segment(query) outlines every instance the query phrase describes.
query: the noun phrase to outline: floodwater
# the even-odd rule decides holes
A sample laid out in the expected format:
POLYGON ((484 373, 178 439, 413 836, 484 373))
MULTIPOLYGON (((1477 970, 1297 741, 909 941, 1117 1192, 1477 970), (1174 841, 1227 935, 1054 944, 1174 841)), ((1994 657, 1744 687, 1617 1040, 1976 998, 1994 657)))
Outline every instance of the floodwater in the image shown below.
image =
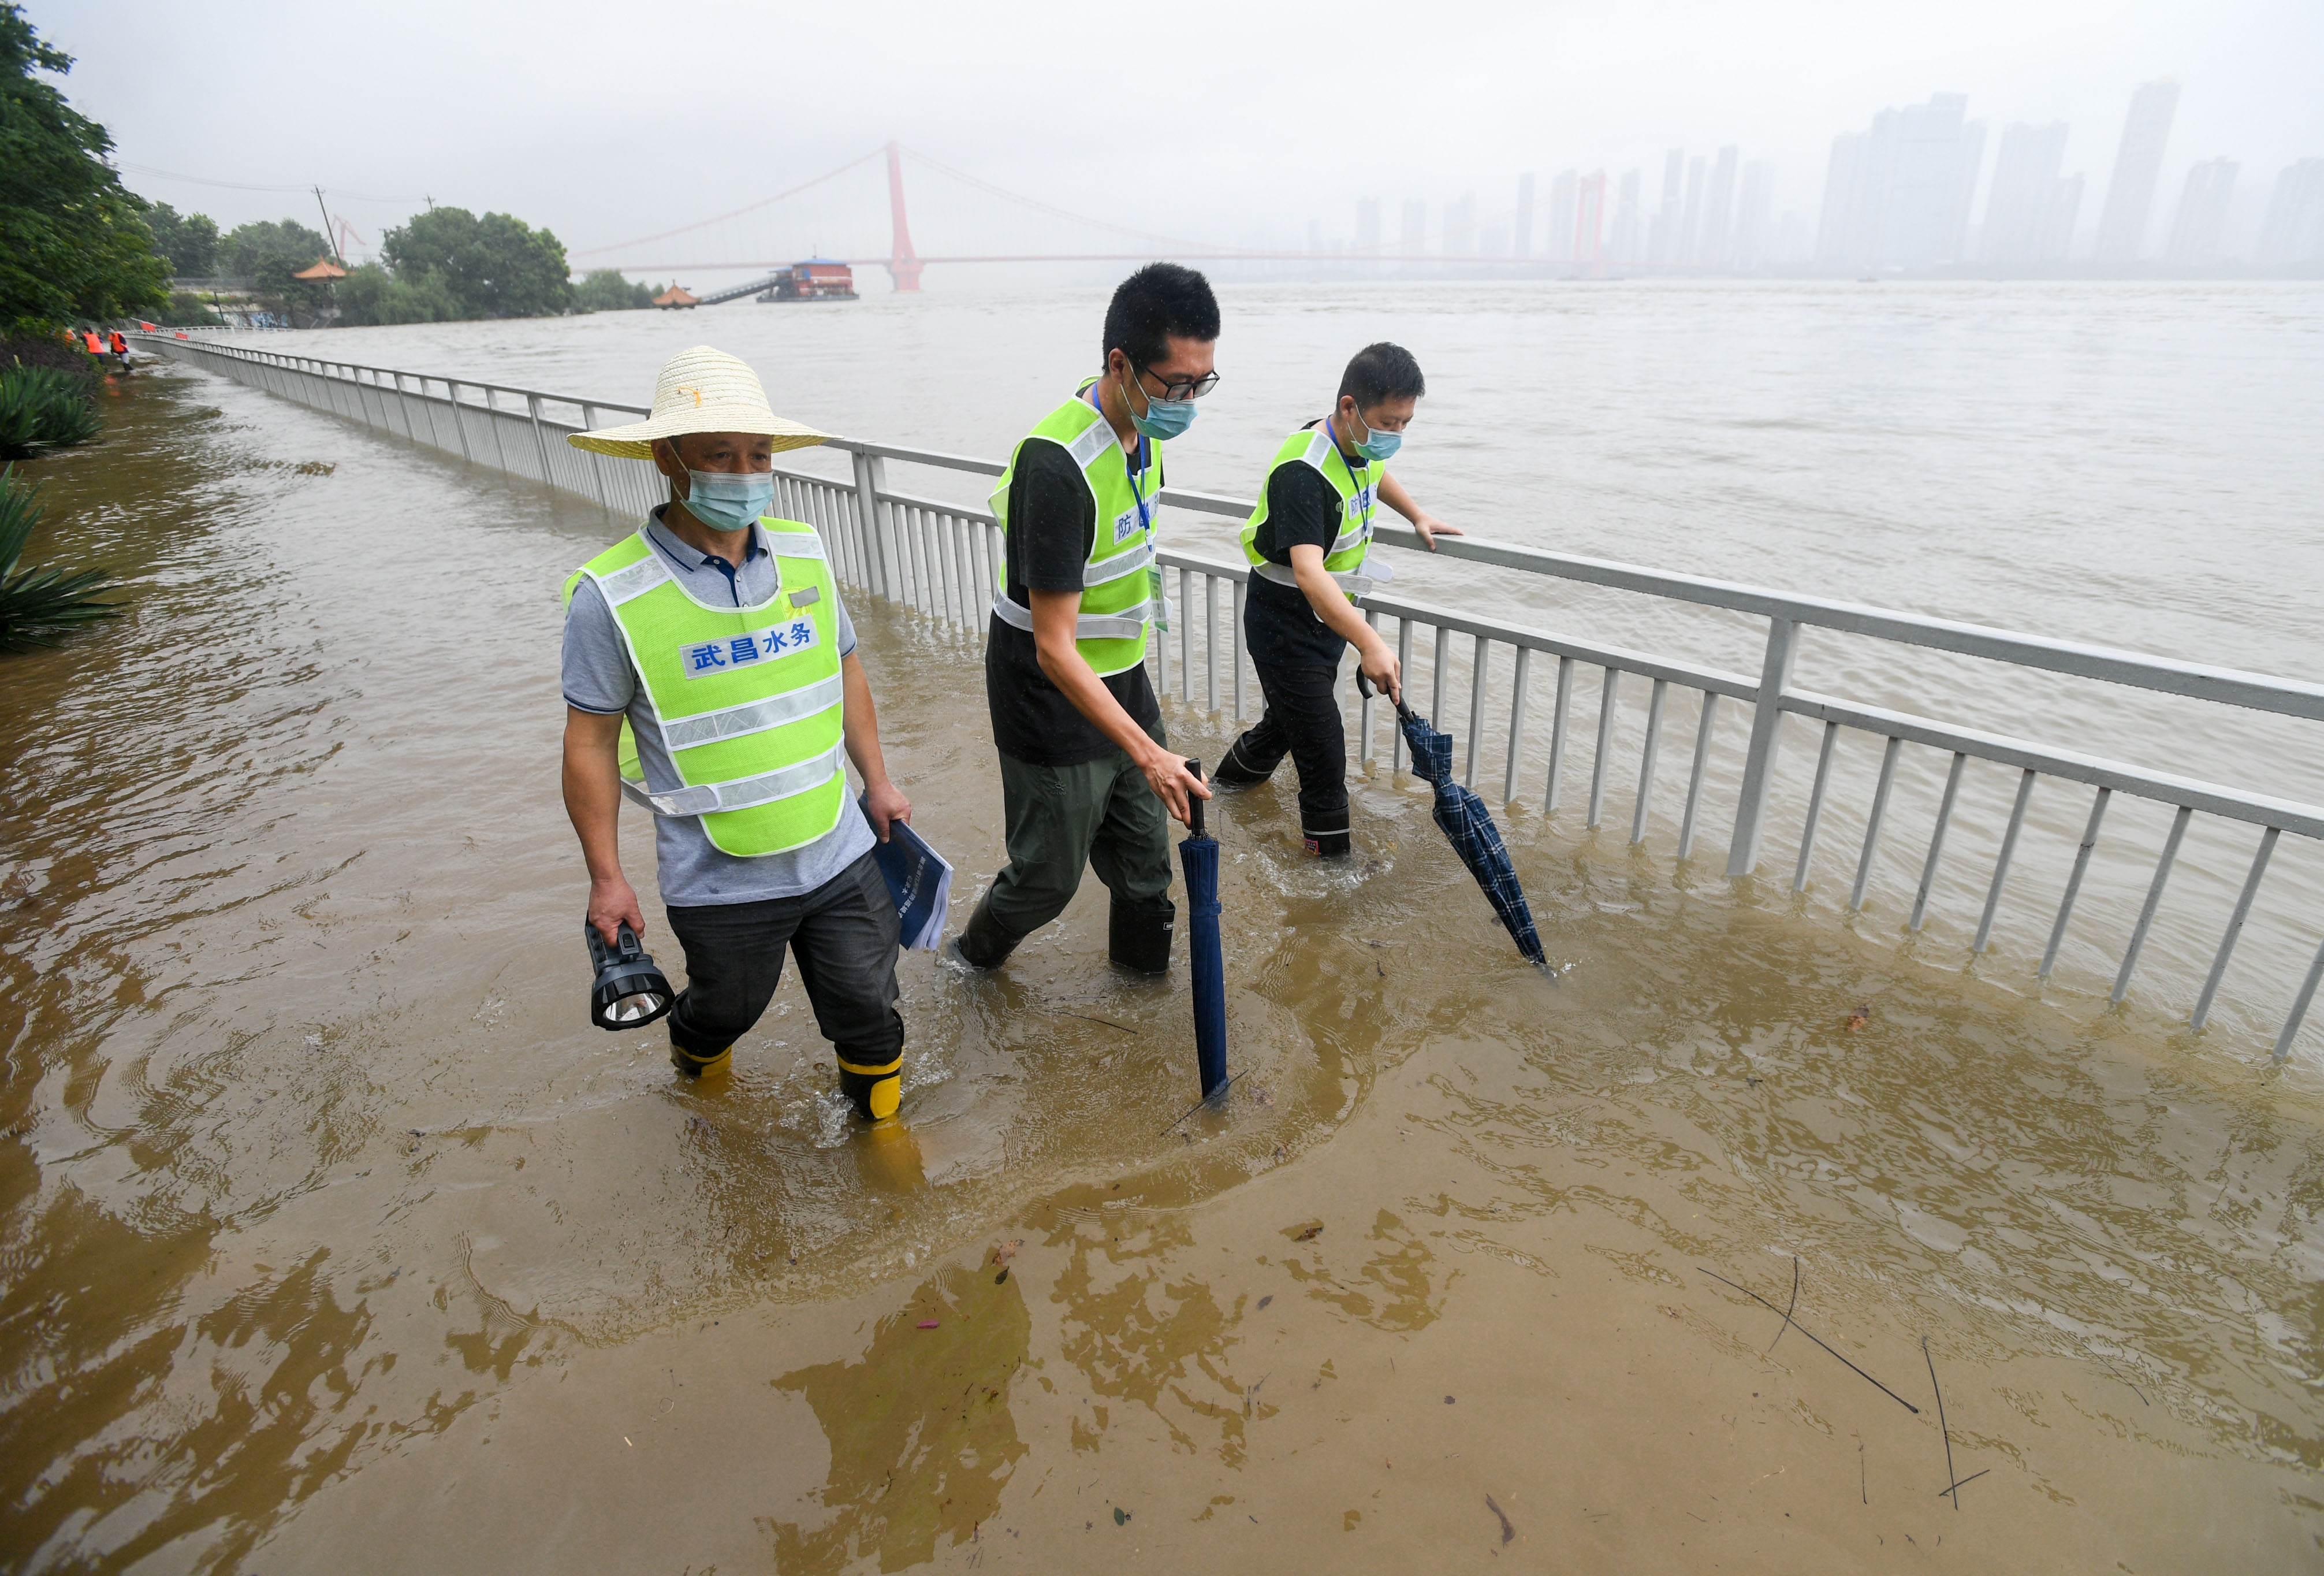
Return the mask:
MULTIPOLYGON (((1222 802, 1233 1098, 1196 1117, 1183 972, 1159 987, 1110 977, 1095 888, 994 978, 906 959, 907 1126, 881 1142, 851 1127, 795 982, 715 1085, 677 1083, 657 1037, 586 1026, 578 858, 557 799, 556 581, 621 526, 591 508, 174 366, 115 391, 107 442, 42 463, 51 513, 35 553, 111 567, 131 588, 129 616, 58 651, 0 658, 14 762, 0 825, 7 1079, 0 1096, 0 1563, 25 1571, 1176 1569, 1231 1558, 1295 1569, 2045 1569, 2313 1570, 2324 1535, 2323 1079, 2308 1055, 2271 1077, 2246 1043, 2172 1040, 2139 1015, 2074 1015, 1798 904, 1522 810, 1504 819, 1563 983, 1519 966, 1431 826, 1421 789, 1379 772, 1358 786, 1363 858, 1327 871, 1296 854, 1289 782, 1222 802)), ((971 893, 1001 856, 977 651, 905 613, 857 606, 893 771, 971 893)), ((880 410, 958 409, 957 354, 905 316, 865 314, 888 347, 927 338, 812 421, 858 430, 880 410)), ((2250 491, 2219 510, 2305 553, 2277 488, 2315 457, 2251 436, 2255 416, 2211 442, 2255 445, 2250 491)), ((2277 609, 2272 581, 2244 588, 2285 640, 2185 654, 2308 676, 2314 629, 2277 609)), ((2161 648, 2195 640, 2206 612, 2143 642, 2065 593, 2020 621, 2161 648)), ((334 339, 348 359, 445 366, 408 330, 334 339)), ((1173 705, 1173 739, 1214 758, 1231 724, 1173 705)), ((620 396, 595 362, 511 379, 620 396)), ((641 338, 655 322, 487 329, 641 338)), ((991 425, 930 446, 991 451, 1008 419, 991 425)), ((632 878, 651 876, 641 826, 627 819, 632 878)))

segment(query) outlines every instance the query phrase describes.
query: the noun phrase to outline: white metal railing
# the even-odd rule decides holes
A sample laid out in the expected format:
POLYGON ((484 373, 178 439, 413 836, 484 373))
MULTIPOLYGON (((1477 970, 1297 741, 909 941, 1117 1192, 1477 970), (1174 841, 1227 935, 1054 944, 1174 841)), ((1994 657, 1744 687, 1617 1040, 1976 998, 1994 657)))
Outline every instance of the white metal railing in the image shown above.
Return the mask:
MULTIPOLYGON (((1430 714, 1443 724, 1456 635, 1468 637, 1464 782, 1473 786, 1491 712, 1507 706, 1502 802, 1519 797, 1536 658, 1555 663, 1542 807, 1554 812, 1563 797, 1578 669, 1600 673, 1584 824, 1600 825, 1614 758, 1618 695, 1626 677, 1650 684, 1629 837, 1635 846, 1646 835, 1671 688, 1700 694, 1676 855, 1688 860, 1703 821, 1706 776, 1724 700, 1748 708, 1749 724, 1725 868, 1729 876, 1749 876, 1759 864, 1787 712, 1822 725, 1791 887, 1805 891, 1831 789, 1835 743, 1845 729, 1886 741, 1846 908, 1861 911, 1884 836, 1903 746, 1920 746, 1950 757, 1907 921, 1914 933, 1924 924, 1968 761, 1996 762, 2020 774, 1970 949, 1986 954, 2036 784, 2044 778, 2086 785, 2093 796, 2048 932, 2036 978, 2050 981, 2115 795, 2170 806, 2173 818, 2110 987, 2110 1003, 2127 993, 2191 819, 2198 813, 2256 829, 2260 837, 2188 1021, 2198 1033, 2210 1017, 2282 833, 2324 840, 2324 808, 1801 690, 1791 680, 1801 630, 1816 627, 2305 720, 2324 720, 2324 686, 1469 537, 1439 540, 1436 556, 1727 610, 1767 620, 1759 674, 1723 671, 1377 592, 1361 602, 1368 622, 1396 621, 1398 656, 1411 672, 1416 634, 1430 637, 1430 714), (1507 689, 1489 677, 1502 647, 1510 653, 1507 689)), ((145 347, 290 399, 638 516, 665 498, 665 484, 652 467, 572 449, 565 436, 646 407, 163 335, 134 335, 145 347)), ((1001 463, 871 441, 835 438, 825 448, 851 457, 846 480, 778 465, 779 508, 824 533, 841 579, 931 616, 960 639, 980 641, 1002 561, 1002 535, 988 510, 890 487, 888 461, 998 477, 1001 463)), ((1158 691, 1191 704, 1219 711, 1244 718, 1247 661, 1240 634, 1248 573, 1243 564, 1166 549, 1156 559, 1176 579, 1177 615, 1152 647, 1158 691)), ((2290 1053, 2324 975, 2323 943, 2292 991, 2272 1052, 2278 1064, 2290 1053)), ((1379 728, 1388 726, 1391 769, 1403 765, 1403 738, 1385 709, 1366 699, 1356 709, 1360 760, 1373 762, 1379 728)), ((1163 505, 1240 520, 1253 506, 1247 500, 1166 488, 1163 505)), ((1409 527, 1381 525, 1380 543, 1417 549, 1409 527)))

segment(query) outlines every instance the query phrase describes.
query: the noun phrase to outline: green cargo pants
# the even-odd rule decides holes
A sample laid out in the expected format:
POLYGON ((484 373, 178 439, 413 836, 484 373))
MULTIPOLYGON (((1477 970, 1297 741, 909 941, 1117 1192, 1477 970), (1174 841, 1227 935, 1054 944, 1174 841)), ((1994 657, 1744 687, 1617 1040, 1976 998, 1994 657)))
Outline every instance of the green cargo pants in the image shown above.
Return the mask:
MULTIPOLYGON (((1141 909, 1157 907, 1172 883, 1167 811, 1128 755, 1118 749, 1093 762, 1067 766, 1034 765, 1001 755, 1008 865, 996 878, 987 900, 992 917, 1019 939, 1057 917, 1077 891, 1084 867, 1093 867, 1120 907, 1141 909)), ((1149 731, 1157 743, 1167 744, 1159 720, 1149 731)))

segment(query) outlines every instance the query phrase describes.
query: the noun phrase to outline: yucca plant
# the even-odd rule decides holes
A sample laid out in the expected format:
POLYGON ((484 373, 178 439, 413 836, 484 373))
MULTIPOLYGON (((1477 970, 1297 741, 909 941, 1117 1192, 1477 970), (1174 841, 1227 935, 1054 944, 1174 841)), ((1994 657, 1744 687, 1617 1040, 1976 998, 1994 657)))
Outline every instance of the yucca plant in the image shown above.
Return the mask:
POLYGON ((54 645, 54 636, 81 626, 117 615, 118 605, 97 600, 94 594, 107 586, 108 576, 96 570, 67 574, 54 568, 19 569, 19 561, 42 513, 38 487, 18 482, 12 466, 0 468, 0 650, 20 649, 28 645, 54 645))
POLYGON ((102 431, 103 422, 85 381, 58 368, 17 363, 0 369, 0 460, 11 461, 32 459, 50 450, 90 441, 102 431))

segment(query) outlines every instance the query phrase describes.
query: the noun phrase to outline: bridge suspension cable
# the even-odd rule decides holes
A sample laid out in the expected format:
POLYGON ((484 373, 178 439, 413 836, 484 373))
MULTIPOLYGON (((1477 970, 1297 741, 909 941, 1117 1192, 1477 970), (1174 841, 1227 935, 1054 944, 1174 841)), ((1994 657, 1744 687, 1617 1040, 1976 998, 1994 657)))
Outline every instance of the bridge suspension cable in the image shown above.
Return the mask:
POLYGON ((578 257, 604 255, 696 231, 752 212, 798 194, 877 159, 887 151, 883 144, 817 177, 736 209, 666 231, 611 245, 577 250, 569 255, 578 257))

